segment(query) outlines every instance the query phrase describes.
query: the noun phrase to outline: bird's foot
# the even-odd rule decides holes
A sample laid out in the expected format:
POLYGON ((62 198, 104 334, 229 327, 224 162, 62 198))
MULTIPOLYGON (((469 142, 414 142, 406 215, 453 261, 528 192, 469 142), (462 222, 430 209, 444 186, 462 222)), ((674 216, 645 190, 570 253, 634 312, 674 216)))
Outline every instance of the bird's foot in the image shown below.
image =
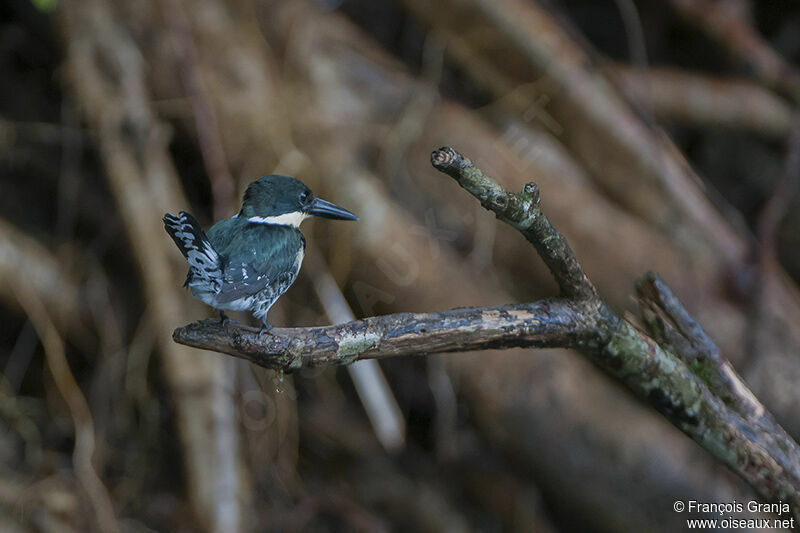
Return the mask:
POLYGON ((225 331, 229 336, 233 334, 233 323, 234 321, 229 318, 223 310, 219 310, 220 319, 220 323, 225 331))
POLYGON ((259 336, 269 335, 273 335, 272 334, 271 332, 274 327, 274 326, 268 323, 264 322, 261 329, 259 331, 259 336))

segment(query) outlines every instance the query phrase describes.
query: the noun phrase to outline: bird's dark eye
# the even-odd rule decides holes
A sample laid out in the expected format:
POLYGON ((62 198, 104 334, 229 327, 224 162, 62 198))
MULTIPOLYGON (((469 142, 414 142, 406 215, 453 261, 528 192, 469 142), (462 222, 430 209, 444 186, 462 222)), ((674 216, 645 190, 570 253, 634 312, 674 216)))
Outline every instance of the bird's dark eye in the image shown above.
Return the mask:
POLYGON ((309 193, 307 191, 303 191, 305 192, 300 193, 299 197, 299 201, 303 204, 307 201, 309 197, 309 193))

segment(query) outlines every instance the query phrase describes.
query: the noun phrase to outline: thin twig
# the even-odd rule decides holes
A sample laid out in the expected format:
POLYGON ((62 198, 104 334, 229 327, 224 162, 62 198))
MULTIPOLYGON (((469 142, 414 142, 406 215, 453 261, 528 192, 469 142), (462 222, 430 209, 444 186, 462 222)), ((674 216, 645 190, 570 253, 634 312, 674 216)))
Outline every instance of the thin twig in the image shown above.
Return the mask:
POLYGON ((800 73, 781 57, 769 43, 755 30, 746 17, 742 16, 740 10, 731 10, 727 3, 716 0, 670 0, 670 5, 686 19, 699 27, 726 49, 731 54, 750 67, 762 82, 791 96, 796 102, 800 100, 800 73))
POLYGON ((772 268, 766 265, 773 262, 772 269, 776 264, 778 232, 782 221, 786 214, 790 205, 800 186, 800 111, 796 111, 792 120, 783 168, 764 207, 759 215, 757 223, 757 234, 760 247, 759 260, 762 269, 772 268))
POLYGON ((527 120, 537 118, 579 160, 608 196, 682 246, 687 243, 737 262, 746 249, 741 238, 710 204, 706 192, 698 186, 701 181, 670 141, 662 133, 641 119, 595 66, 593 52, 580 44, 540 2, 517 0, 448 0, 433 3, 422 0, 403 0, 410 10, 425 23, 444 32, 448 39, 447 51, 480 86, 501 97, 510 109, 527 120), (517 92, 513 88, 533 82, 536 90, 517 92))
POLYGON ((220 134, 216 115, 207 97, 198 63, 197 52, 194 43, 190 23, 182 6, 180 0, 169 0, 163 3, 164 14, 173 30, 176 47, 178 67, 183 85, 192 107, 201 155, 210 180, 213 200, 213 212, 214 220, 219 220, 229 215, 232 203, 235 186, 228 165, 220 134))
MULTIPOLYGON (((110 4, 101 0, 66 0, 59 4, 58 14, 67 47, 64 69, 75 99, 90 127, 97 132, 98 150, 105 167, 108 184, 115 199, 119 218, 123 221, 134 259, 141 270, 144 293, 154 317, 152 323, 160 332, 187 313, 188 309, 176 287, 178 257, 166 239, 155 237, 163 234, 159 221, 164 212, 187 204, 167 148, 169 141, 165 125, 154 115, 146 84, 145 64, 141 51, 110 4)), ((174 400, 177 427, 182 440, 182 455, 185 461, 189 499, 198 518, 211 531, 235 531, 240 528, 242 512, 242 476, 235 411, 228 384, 225 364, 210 358, 198 358, 194 352, 168 342, 168 336, 160 335, 163 360, 162 368, 174 400)))
POLYGON ((510 193, 473 165, 471 161, 448 146, 432 152, 431 161, 436 169, 455 178, 461 186, 478 199, 484 207, 494 212, 498 218, 518 229, 535 248, 555 278, 564 297, 582 299, 596 296, 595 289, 582 270, 574 254, 565 239, 555 229, 546 217, 541 214, 538 184, 531 182, 526 185, 520 194, 510 193))
POLYGON ((719 398, 731 405, 743 416, 755 422, 768 414, 765 408, 749 389, 713 341, 693 319, 677 298, 657 274, 649 272, 639 280, 636 287, 643 316, 656 340, 665 345, 673 348, 675 352, 693 371, 698 377, 704 381, 719 398))
POLYGON ((86 326, 91 321, 81 295, 80 286, 75 277, 65 269, 62 261, 45 246, 5 220, 0 219, 0 279, 5 280, 0 285, 0 300, 15 304, 17 300, 13 288, 24 282, 37 292, 37 297, 41 298, 50 313, 52 318, 62 332, 69 332, 73 339, 83 343, 88 336, 86 326))
POLYGON ((709 126, 749 130, 768 137, 780 138, 788 135, 792 127, 791 108, 784 99, 755 82, 738 78, 716 77, 678 69, 662 68, 650 68, 646 71, 617 65, 605 70, 610 78, 614 79, 630 100, 641 101, 659 119, 702 127, 709 126))
MULTIPOLYGON (((347 366, 347 369, 377 437, 386 450, 397 451, 405 447, 405 438, 406 422, 393 393, 378 362, 373 360, 362 360, 347 366)), ((318 297, 331 321, 338 324, 354 320, 355 318, 346 300, 324 260, 318 257, 311 261, 313 268, 313 284, 318 297)))
POLYGON ((57 388, 66 403, 73 421, 75 432, 75 440, 72 459, 76 475, 84 489, 94 510, 99 531, 112 532, 119 531, 111 497, 92 463, 95 449, 95 430, 91 412, 85 398, 72 373, 67 360, 63 341, 44 304, 29 286, 17 286, 15 290, 19 303, 23 307, 43 345, 46 359, 57 388))
POLYGON ((775 180, 774 185, 759 214, 756 223, 757 242, 754 247, 755 274, 749 287, 750 306, 748 334, 746 341, 748 359, 744 362, 752 364, 762 351, 760 347, 764 322, 769 319, 767 296, 770 292, 770 286, 780 273, 780 260, 778 256, 778 242, 781 225, 800 186, 800 111, 796 111, 791 117, 792 124, 786 146, 786 152, 782 169, 775 180))

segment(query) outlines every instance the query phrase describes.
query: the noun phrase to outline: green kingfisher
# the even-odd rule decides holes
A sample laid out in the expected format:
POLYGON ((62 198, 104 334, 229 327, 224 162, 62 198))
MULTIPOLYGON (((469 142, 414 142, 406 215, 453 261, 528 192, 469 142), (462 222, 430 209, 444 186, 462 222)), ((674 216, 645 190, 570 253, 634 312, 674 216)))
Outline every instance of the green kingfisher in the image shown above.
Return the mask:
POLYGON ((359 220, 353 213, 332 203, 315 197, 307 186, 295 178, 279 175, 267 175, 251 183, 246 190, 240 211, 232 217, 215 223, 206 234, 192 215, 182 210, 177 216, 168 213, 163 217, 164 227, 189 263, 189 269, 184 286, 188 286, 195 297, 219 311, 222 321, 226 320, 225 310, 250 311, 265 324, 261 332, 269 332, 272 328, 266 318, 270 308, 296 279, 305 253, 306 241, 299 228, 302 221, 311 216, 345 220, 359 220))

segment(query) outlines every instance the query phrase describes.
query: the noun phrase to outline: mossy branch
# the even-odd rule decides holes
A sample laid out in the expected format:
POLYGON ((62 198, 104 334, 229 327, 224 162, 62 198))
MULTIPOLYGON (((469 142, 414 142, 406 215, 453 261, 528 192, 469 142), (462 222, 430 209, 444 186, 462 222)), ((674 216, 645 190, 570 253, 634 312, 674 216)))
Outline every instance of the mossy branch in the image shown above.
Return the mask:
POLYGON ((508 192, 454 149, 444 146, 430 155, 434 167, 452 177, 501 220, 516 228, 531 242, 554 276, 564 297, 588 302, 585 307, 596 314, 594 321, 597 327, 592 338, 577 347, 580 351, 667 417, 670 421, 745 480, 767 501, 789 502, 794 517, 800 520, 800 448, 763 408, 712 342, 689 316, 660 280, 654 283, 652 275, 639 282, 640 289, 654 284, 660 305, 671 313, 693 341, 696 350, 713 362, 717 386, 711 388, 682 360, 671 351, 670 345, 663 346, 616 315, 601 299, 585 275, 563 236, 558 233, 541 211, 539 192, 535 183, 528 183, 519 194, 508 192), (719 390, 735 391, 739 409, 731 407, 714 393, 719 390))

